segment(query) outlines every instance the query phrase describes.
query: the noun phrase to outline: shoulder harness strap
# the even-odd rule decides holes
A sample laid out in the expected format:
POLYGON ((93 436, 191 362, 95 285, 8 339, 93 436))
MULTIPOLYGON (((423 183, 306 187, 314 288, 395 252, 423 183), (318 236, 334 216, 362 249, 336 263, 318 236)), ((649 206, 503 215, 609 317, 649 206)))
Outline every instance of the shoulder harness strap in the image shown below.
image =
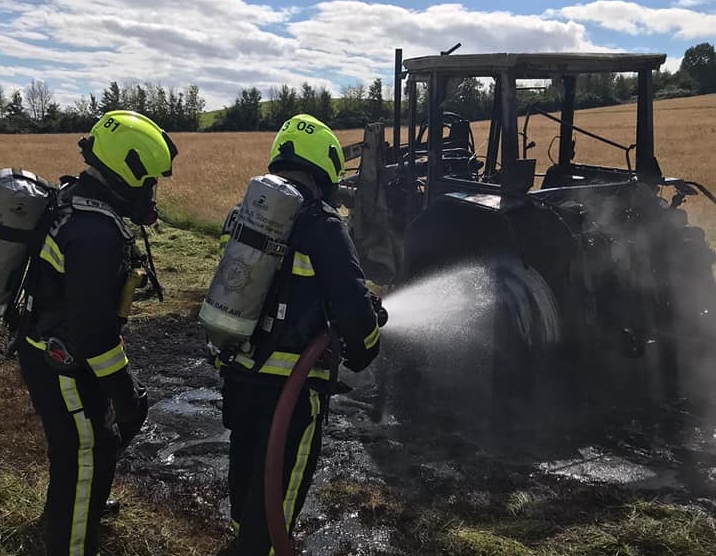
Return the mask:
POLYGON ((71 200, 71 208, 76 210, 99 213, 113 219, 118 228, 125 239, 130 240, 134 239, 135 235, 127 226, 122 218, 113 210, 111 206, 99 200, 75 196, 71 200))

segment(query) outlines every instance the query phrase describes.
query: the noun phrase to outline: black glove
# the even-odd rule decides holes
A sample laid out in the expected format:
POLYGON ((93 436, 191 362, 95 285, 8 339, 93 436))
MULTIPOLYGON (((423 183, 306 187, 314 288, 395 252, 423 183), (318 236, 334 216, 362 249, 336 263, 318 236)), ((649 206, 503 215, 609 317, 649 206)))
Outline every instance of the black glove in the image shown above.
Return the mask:
POLYGON ((110 400, 111 410, 111 417, 121 436, 122 445, 126 445, 140 429, 147 416, 148 410, 148 402, 145 388, 133 378, 128 369, 125 368, 101 380, 101 386, 110 400))
POLYGON ((147 417, 149 408, 147 391, 144 386, 137 382, 136 387, 136 395, 134 407, 128 411, 123 413, 121 418, 117 414, 117 424, 120 437, 120 446, 119 451, 122 452, 130 444, 132 440, 140 431, 147 417))
POLYGON ((378 353, 379 349, 379 341, 369 350, 361 349, 357 349, 353 351, 344 350, 343 355, 344 362, 342 364, 350 370, 356 372, 360 372, 369 366, 378 353))

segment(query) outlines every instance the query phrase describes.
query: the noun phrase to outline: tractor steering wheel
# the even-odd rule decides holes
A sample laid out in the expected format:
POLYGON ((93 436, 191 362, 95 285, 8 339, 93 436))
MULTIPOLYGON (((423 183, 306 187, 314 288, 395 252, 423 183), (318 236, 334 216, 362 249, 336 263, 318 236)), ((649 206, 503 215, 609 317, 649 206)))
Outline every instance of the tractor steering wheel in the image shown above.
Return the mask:
MULTIPOLYGON (((461 149, 464 156, 471 157, 475 152, 474 139, 469 120, 454 112, 445 111, 442 116, 443 118, 443 150, 461 149)), ((420 125, 416 141, 418 146, 423 146, 427 151, 427 139, 426 135, 428 127, 427 121, 423 121, 420 125)))

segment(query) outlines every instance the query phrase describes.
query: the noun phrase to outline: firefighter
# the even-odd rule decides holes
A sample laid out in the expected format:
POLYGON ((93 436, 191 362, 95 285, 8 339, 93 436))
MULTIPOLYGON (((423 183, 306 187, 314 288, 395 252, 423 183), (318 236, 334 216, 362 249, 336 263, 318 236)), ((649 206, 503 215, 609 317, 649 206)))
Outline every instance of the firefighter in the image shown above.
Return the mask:
POLYGON ((150 119, 135 112, 120 110, 105 113, 78 144, 87 167, 76 177, 63 177, 58 215, 44 239, 35 276, 34 299, 27 335, 18 350, 21 371, 33 404, 42 421, 48 445, 49 481, 45 506, 46 546, 48 556, 94 556, 99 553, 99 525, 112 485, 117 459, 144 422, 148 408, 145 391, 131 374, 121 334, 123 319, 117 315, 121 292, 139 253, 134 244, 134 236, 124 217, 139 225, 154 223, 157 216, 154 192, 159 177, 171 175, 172 161, 178 151, 167 134, 150 119))
MULTIPOLYGON (((312 116, 300 114, 286 120, 275 137, 269 158, 268 171, 290 181, 302 194, 304 201, 289 241, 290 250, 274 280, 263 311, 267 315, 282 314, 281 325, 262 335, 260 330, 254 334, 255 351, 250 365, 242 357, 229 364, 221 363, 224 426, 230 429, 229 482, 232 526, 236 534, 236 553, 245 556, 268 556, 272 550, 265 514, 264 493, 264 467, 270 426, 285 380, 304 349, 330 323, 340 338, 345 367, 357 372, 366 368, 379 352, 379 332, 376 315, 354 245, 340 216, 329 202, 345 169, 342 148, 334 133, 323 123, 312 116)), ((331 382, 330 361, 324 359, 312 369, 296 405, 287 436, 283 475, 284 510, 287 526, 292 529, 304 502, 316 467, 321 447, 322 423, 331 382)))

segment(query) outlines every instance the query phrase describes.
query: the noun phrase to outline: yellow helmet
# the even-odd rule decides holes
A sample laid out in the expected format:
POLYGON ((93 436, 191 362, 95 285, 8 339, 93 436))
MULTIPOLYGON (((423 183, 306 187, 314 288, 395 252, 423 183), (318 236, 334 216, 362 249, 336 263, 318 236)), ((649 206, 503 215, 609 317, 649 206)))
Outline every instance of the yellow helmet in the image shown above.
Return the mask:
POLYGON ((329 187, 338 183, 345 170, 345 161, 341 145, 336 136, 327 125, 314 117, 307 114, 298 114, 285 121, 275 137, 270 153, 268 169, 272 172, 286 166, 298 166, 308 171, 315 177, 318 184, 323 187, 329 187))
POLYGON ((114 177, 118 178, 130 188, 153 187, 160 176, 170 176, 172 172, 172 162, 177 153, 177 149, 169 137, 154 121, 139 113, 127 110, 114 110, 104 114, 89 132, 89 139, 80 140, 82 152, 88 164, 97 167, 104 175, 108 169, 114 177))

